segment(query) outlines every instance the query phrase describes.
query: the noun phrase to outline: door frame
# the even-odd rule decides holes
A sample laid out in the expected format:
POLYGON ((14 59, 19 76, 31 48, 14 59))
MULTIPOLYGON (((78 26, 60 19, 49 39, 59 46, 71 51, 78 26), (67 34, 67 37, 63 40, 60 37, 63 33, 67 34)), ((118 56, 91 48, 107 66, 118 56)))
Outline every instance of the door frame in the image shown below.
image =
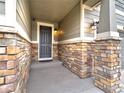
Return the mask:
POLYGON ((38 48, 38 61, 42 61, 53 60, 53 49, 54 35, 54 24, 42 22, 37 22, 37 34, 38 48), (53 28, 52 29, 52 40, 51 53, 51 58, 40 58, 40 26, 45 26, 53 28))

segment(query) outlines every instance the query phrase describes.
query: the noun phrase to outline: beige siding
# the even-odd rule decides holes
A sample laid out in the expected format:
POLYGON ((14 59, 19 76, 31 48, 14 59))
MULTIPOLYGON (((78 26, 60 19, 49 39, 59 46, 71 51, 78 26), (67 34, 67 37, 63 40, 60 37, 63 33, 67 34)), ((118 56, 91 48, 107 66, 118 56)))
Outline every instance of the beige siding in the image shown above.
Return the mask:
MULTIPOLYGON (((99 19, 99 15, 100 11, 98 10, 96 10, 92 9, 94 10, 89 10, 85 9, 85 22, 87 27, 85 27, 85 31, 88 31, 89 27, 88 29, 89 25, 87 25, 93 23, 94 18, 95 19, 99 19)), ((115 6, 116 4, 116 9, 120 10, 120 11, 124 12, 124 0, 114 0, 116 1, 115 4, 116 2, 115 6)), ((123 27, 124 23, 124 16, 119 14, 116 14, 116 19, 117 17, 116 21, 117 19, 117 25, 122 25, 123 27)))
MULTIPOLYGON (((123 70, 124 68, 124 32, 119 32, 120 36, 123 40, 121 42, 121 57, 122 55, 121 60, 121 66, 123 70)), ((117 9, 124 12, 124 0, 116 0, 116 9, 117 9)), ((123 26, 124 26, 124 16, 119 14, 117 14, 117 24, 123 26)))
MULTIPOLYGON (((85 9, 85 25, 84 29, 85 33, 85 36, 92 37, 93 37, 93 33, 94 29, 93 31, 91 27, 90 27, 94 20, 99 20, 100 12, 99 8, 97 9, 98 8, 91 10, 85 9)), ((124 12, 124 4, 123 0, 116 0, 116 9, 120 10, 120 11, 124 12)), ((116 19, 117 17, 116 22, 117 20, 117 25, 119 25, 124 26, 124 16, 119 14, 116 14, 116 19)))
POLYGON ((115 0, 116 2, 116 8, 122 11, 124 11, 124 0, 115 0))
POLYGON ((84 28, 85 36, 88 37, 94 37, 94 30, 96 30, 92 28, 91 25, 93 22, 98 21, 99 21, 99 8, 95 8, 92 10, 85 9, 85 10, 84 14, 85 12, 84 17, 84 21, 85 23, 84 28))
MULTIPOLYGON (((62 37, 61 36, 60 40, 65 40, 74 38, 79 37, 80 37, 80 4, 79 4, 73 8, 64 18, 60 23, 60 31, 61 29, 64 33, 62 37)), ((94 37, 94 29, 93 31, 91 27, 90 27, 94 20, 99 20, 99 15, 100 13, 99 8, 96 8, 92 10, 85 9, 85 13, 84 15, 85 19, 84 20, 85 24, 84 26, 85 36, 90 37, 94 37)), ((35 41, 37 40, 37 27, 36 22, 33 22, 32 25, 33 29, 32 27, 32 40, 35 41)), ((123 11, 124 11, 124 7, 123 7, 124 5, 123 0, 116 0, 116 9, 123 11)), ((117 24, 120 25, 124 25, 124 16, 117 14, 116 13, 117 17, 117 24)))
POLYGON ((28 0, 17 0, 17 4, 16 15, 16 19, 19 24, 20 26, 21 24, 21 26, 28 35, 30 35, 31 27, 31 20, 30 13, 29 4, 28 0))
POLYGON ((32 33, 31 31, 32 36, 31 37, 32 41, 37 41, 37 22, 36 21, 32 21, 32 33))
POLYGON ((80 37, 80 4, 79 4, 71 10, 64 18, 60 23, 60 30, 64 32, 64 33, 61 38, 60 40, 65 40, 74 38, 79 37, 80 37))
MULTIPOLYGON (((117 9, 124 12, 124 1, 122 0, 116 0, 116 9, 117 9)), ((123 16, 119 14, 117 14, 117 24, 120 25, 124 26, 124 16, 123 16)))

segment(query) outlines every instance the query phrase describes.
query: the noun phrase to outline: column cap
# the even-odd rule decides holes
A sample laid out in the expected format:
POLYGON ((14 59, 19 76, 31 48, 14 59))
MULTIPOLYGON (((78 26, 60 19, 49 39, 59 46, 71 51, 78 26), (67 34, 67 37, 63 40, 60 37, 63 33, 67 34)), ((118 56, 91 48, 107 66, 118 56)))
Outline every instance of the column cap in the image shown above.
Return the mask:
POLYGON ((108 32, 98 33, 97 36, 96 40, 101 40, 112 39, 117 40, 121 40, 123 39, 119 36, 119 32, 115 31, 106 31, 108 32))

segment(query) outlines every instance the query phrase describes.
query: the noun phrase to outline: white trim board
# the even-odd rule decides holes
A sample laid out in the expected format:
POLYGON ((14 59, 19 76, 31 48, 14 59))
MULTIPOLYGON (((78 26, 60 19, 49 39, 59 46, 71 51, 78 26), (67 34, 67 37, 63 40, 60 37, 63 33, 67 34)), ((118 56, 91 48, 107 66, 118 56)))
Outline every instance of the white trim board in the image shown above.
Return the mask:
POLYGON ((106 32, 105 32, 97 34, 96 40, 109 39, 121 39, 119 35, 119 32, 115 31, 108 31, 106 32))
POLYGON ((53 58, 40 58, 37 60, 42 61, 46 61, 53 60, 53 58))
POLYGON ((36 44, 38 44, 38 41, 31 41, 31 43, 36 44))
POLYGON ((116 14, 123 16, 124 16, 124 12, 120 10, 116 9, 115 12, 116 10, 116 14))
POLYGON ((59 42, 53 42, 53 44, 59 44, 59 42))
POLYGON ((81 40, 83 40, 84 34, 84 22, 85 24, 84 20, 85 14, 84 16, 85 9, 83 5, 82 4, 83 1, 81 0, 80 4, 81 2, 80 7, 80 36, 81 40))
MULTIPOLYGON (((38 41, 31 41, 32 44, 38 44, 38 41)), ((53 44, 59 44, 59 42, 53 42, 53 44)))
POLYGON ((37 35, 38 49, 38 59, 39 61, 46 60, 52 60, 53 58, 53 49, 54 35, 54 24, 47 23, 43 22, 37 22, 37 35), (42 58, 41 60, 40 55, 39 49, 40 51, 39 47, 40 49, 40 42, 39 44, 40 41, 39 36, 40 36, 39 32, 40 34, 40 28, 39 30, 40 26, 47 26, 52 28, 52 45, 51 58, 44 58, 46 59, 42 58))
POLYGON ((84 37, 83 40, 79 37, 71 39, 60 41, 59 40, 58 44, 66 44, 73 43, 86 42, 94 42, 95 39, 92 37, 84 37))
POLYGON ((0 24, 0 32, 2 32, 7 33, 5 32, 10 33, 14 33, 19 35, 24 39, 31 43, 30 37, 25 31, 19 24, 20 23, 18 23, 17 22, 15 27, 5 26, 1 26, 0 24))
POLYGON ((73 43, 81 42, 81 38, 79 37, 75 38, 66 40, 59 41, 58 45, 59 44, 62 44, 73 43))
POLYGON ((16 25, 16 29, 18 34, 28 41, 31 42, 30 39, 30 37, 26 32, 17 21, 16 25))

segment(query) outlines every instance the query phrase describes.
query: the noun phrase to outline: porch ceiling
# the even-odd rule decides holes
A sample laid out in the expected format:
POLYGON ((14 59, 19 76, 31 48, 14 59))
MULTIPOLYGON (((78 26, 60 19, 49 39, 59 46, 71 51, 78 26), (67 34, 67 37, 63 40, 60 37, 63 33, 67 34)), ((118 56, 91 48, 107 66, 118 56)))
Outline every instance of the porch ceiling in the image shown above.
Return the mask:
POLYGON ((88 6, 92 7, 97 4, 97 3, 101 1, 102 0, 83 0, 83 3, 88 6))
POLYGON ((34 18, 44 21, 54 22, 58 22, 62 20, 67 13, 69 13, 69 12, 75 5, 79 3, 80 0, 28 0, 30 1, 31 13, 32 18, 34 18))

